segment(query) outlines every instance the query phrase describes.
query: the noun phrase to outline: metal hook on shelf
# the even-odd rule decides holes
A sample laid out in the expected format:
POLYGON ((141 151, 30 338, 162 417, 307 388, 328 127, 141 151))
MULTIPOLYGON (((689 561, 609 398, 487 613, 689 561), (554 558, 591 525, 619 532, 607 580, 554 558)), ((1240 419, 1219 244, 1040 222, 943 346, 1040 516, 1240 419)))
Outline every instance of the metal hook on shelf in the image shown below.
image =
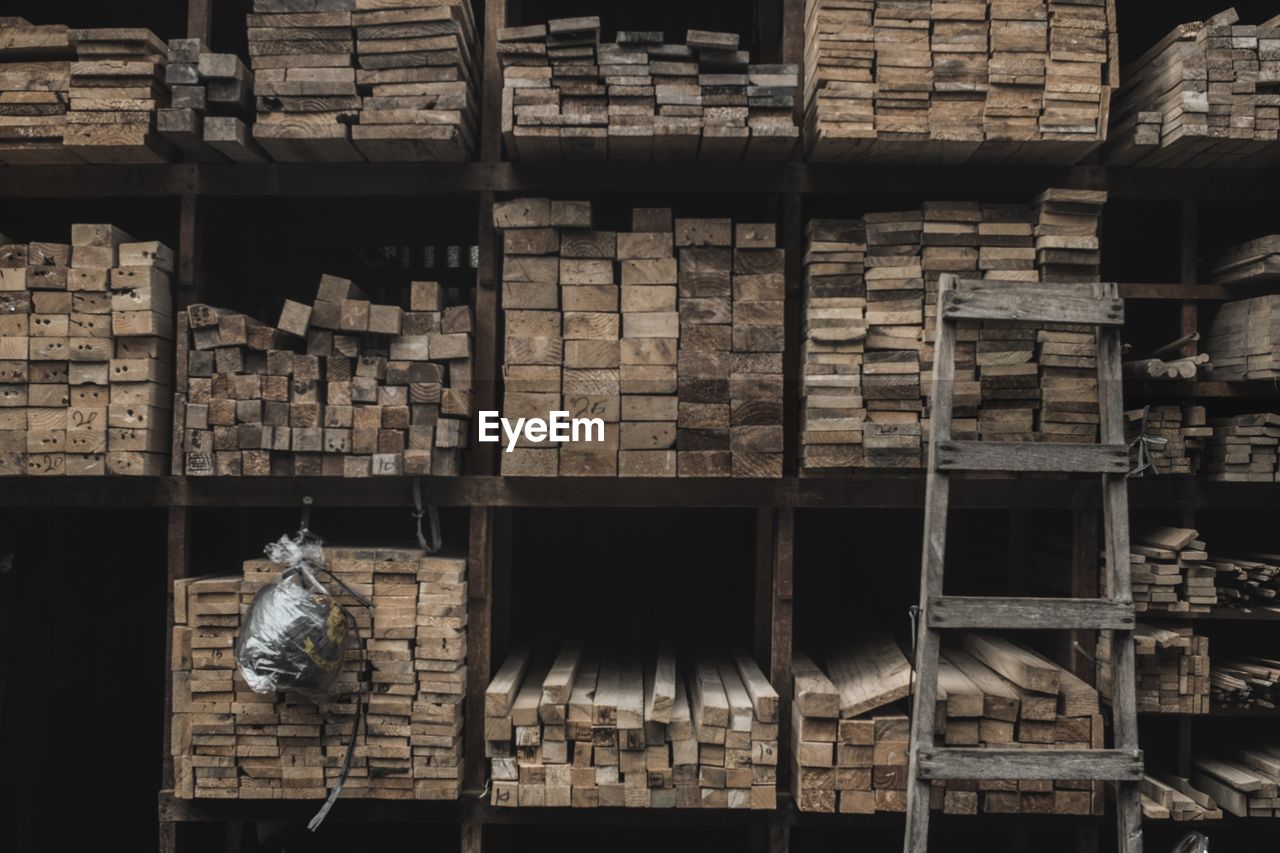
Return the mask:
POLYGON ((310 517, 313 500, 312 496, 304 496, 302 499, 302 505, 300 525, 298 531, 299 536, 304 537, 311 534, 309 526, 310 517))
POLYGON ((416 531, 419 544, 424 551, 430 554, 438 553, 442 546, 441 527, 437 508, 433 505, 424 508, 421 490, 421 479, 415 478, 412 486, 415 510, 412 514, 416 521, 416 531), (424 514, 427 516, 431 535, 429 543, 423 532, 422 521, 424 514))

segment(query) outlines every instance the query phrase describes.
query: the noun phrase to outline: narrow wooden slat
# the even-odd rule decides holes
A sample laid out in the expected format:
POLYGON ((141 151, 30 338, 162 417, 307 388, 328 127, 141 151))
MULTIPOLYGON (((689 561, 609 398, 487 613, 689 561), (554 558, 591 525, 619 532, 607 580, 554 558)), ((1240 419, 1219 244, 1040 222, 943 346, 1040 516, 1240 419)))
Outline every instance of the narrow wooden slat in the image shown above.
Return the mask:
POLYGON ((1122 443, 1093 445, 1087 444, 1020 442, 970 441, 942 441, 937 444, 937 466, 942 470, 1021 472, 1030 471, 1068 473, 1127 473, 1129 466, 1128 447, 1122 443))
MULTIPOLYGON (((949 499, 949 474, 939 466, 939 446, 950 441, 955 379, 955 324, 941 321, 938 328, 933 364, 932 409, 927 467, 920 606, 926 618, 920 620, 917 630, 915 677, 912 705, 904 853, 916 853, 927 849, 931 784, 921 773, 921 753, 935 742, 935 715, 940 648, 939 634, 929 629, 927 619, 929 600, 942 595, 949 499)), ((955 275, 945 274, 939 277, 939 299, 949 296, 957 281, 955 275)))
POLYGON ((931 599, 928 611, 929 627, 948 629, 964 628, 991 629, 1110 629, 1132 630, 1136 622, 1133 604, 1099 599, 971 597, 946 596, 931 599))
POLYGON ((1001 749, 982 747, 978 748, 929 748, 922 750, 918 764, 922 779, 1024 780, 1041 779, 1091 781, 1121 781, 1139 782, 1143 777, 1143 758, 1140 750, 1063 750, 1001 749))
POLYGON ((1125 320, 1123 300, 1116 298, 1097 298, 1090 296, 1060 296, 1046 297, 1029 288, 1009 288, 1005 290, 991 290, 949 294, 940 298, 940 318, 955 320, 965 319, 978 320, 1084 324, 1104 326, 1121 326, 1125 320))

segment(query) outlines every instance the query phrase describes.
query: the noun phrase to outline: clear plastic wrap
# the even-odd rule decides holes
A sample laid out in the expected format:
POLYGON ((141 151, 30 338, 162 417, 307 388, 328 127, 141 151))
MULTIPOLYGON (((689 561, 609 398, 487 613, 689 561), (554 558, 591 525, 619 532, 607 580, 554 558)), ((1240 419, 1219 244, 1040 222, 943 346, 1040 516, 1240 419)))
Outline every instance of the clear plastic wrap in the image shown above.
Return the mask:
POLYGON ((318 580, 317 574, 325 573, 322 543, 314 537, 301 534, 293 538, 284 536, 264 549, 272 561, 284 567, 281 575, 257 592, 245 615, 235 645, 236 662, 247 684, 258 694, 295 690, 319 700, 332 695, 353 633, 354 619, 318 580))

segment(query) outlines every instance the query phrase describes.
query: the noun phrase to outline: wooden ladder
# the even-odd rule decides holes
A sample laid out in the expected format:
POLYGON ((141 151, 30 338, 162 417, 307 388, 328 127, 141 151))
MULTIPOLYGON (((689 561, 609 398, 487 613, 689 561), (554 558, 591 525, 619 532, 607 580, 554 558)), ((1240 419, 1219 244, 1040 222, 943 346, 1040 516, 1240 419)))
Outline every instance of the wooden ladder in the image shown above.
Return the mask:
POLYGON ((1133 631, 1137 620, 1131 598, 1127 493, 1129 454, 1123 431, 1120 330, 1124 308, 1115 284, 1021 284, 965 280, 946 274, 940 276, 938 330, 934 355, 919 621, 916 644, 905 853, 924 853, 927 849, 932 780, 1087 780, 1116 782, 1119 853, 1140 853, 1142 846, 1139 784, 1144 772, 1137 736, 1133 631), (1097 750, 945 748, 935 746, 935 718, 941 631, 970 629, 1112 629, 1114 682, 1112 704, 1114 748, 1097 750), (1102 475, 1107 598, 1094 599, 943 596, 943 584, 950 475, 952 471, 1090 472, 1102 475), (951 437, 955 367, 956 322, 962 320, 1064 323, 1096 326, 1101 444, 955 441, 951 437))

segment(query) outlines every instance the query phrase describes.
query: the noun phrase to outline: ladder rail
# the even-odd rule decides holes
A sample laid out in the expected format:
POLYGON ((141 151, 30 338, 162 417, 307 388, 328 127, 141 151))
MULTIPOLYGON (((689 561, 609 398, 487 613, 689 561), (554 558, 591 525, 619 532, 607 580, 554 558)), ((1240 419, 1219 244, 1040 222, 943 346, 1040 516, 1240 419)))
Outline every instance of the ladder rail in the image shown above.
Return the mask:
MULTIPOLYGON (((905 848, 908 852, 927 849, 931 782, 920 774, 919 762, 924 748, 933 746, 940 638, 937 632, 929 628, 927 617, 929 598, 942 596, 949 498, 949 473, 939 468, 937 455, 943 442, 950 441, 954 394, 955 362, 955 324, 939 319, 933 361, 932 391, 930 399, 930 439, 926 472, 926 493, 922 563, 923 571, 919 604, 921 616, 917 623, 915 681, 913 686, 905 848)), ((954 288, 957 277, 944 274, 939 279, 939 300, 954 288)))

